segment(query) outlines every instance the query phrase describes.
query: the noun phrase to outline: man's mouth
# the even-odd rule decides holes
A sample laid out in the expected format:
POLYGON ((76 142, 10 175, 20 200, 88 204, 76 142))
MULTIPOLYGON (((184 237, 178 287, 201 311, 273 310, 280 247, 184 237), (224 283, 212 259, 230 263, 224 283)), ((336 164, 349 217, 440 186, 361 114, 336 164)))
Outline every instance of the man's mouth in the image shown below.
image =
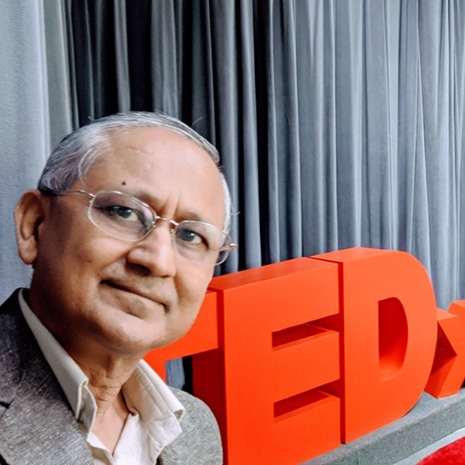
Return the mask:
POLYGON ((159 296, 153 294, 140 289, 138 287, 129 285, 125 283, 117 282, 110 280, 102 280, 101 284, 108 286, 117 290, 125 292, 136 295, 136 296, 141 297, 150 301, 162 305, 166 309, 166 303, 164 299, 159 296))

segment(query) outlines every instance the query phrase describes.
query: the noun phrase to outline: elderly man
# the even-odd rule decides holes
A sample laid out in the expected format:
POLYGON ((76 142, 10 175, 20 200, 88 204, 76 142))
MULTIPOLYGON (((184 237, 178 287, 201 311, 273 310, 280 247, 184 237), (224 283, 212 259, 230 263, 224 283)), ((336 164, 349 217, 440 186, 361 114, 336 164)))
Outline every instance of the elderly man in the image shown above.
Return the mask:
POLYGON ((181 391, 168 388, 141 358, 151 349, 166 345, 180 338, 195 320, 215 265, 224 261, 233 245, 227 232, 230 204, 227 186, 218 168, 218 155, 215 148, 191 129, 173 118, 151 113, 126 113, 97 120, 66 137, 51 155, 39 181, 38 188, 23 194, 15 210, 18 249, 21 259, 35 268, 30 288, 17 291, 0 307, 0 464, 118 464, 222 464, 220 437, 213 415, 201 401, 181 391))

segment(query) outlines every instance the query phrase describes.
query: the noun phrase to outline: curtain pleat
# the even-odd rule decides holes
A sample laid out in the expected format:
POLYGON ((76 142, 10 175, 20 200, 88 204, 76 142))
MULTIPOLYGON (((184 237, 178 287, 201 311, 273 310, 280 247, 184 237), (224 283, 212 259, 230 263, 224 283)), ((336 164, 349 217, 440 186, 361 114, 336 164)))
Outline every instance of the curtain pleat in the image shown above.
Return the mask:
POLYGON ((152 2, 152 15, 150 44, 152 45, 150 65, 152 84, 152 95, 154 108, 160 109, 171 115, 179 118, 181 116, 180 112, 178 94, 179 96, 178 69, 180 68, 178 60, 175 15, 175 4, 171 1, 163 0, 152 2))
POLYGON ((127 25, 128 23, 126 9, 126 0, 120 0, 115 3, 114 16, 114 30, 115 52, 115 56, 118 57, 115 64, 116 74, 116 94, 118 111, 129 111, 131 108, 130 81, 128 42, 127 25))
POLYGON ((16 248, 13 214, 13 210, 23 192, 35 187, 39 176, 50 150, 64 134, 71 130, 72 122, 69 75, 67 65, 67 39, 63 31, 65 11, 60 3, 28 1, 26 6, 14 0, 5 0, 0 3, 0 66, 3 74, 0 83, 0 152, 2 160, 2 169, 0 173, 0 212, 2 220, 0 224, 0 301, 8 297, 16 287, 28 286, 32 270, 19 260, 16 248))

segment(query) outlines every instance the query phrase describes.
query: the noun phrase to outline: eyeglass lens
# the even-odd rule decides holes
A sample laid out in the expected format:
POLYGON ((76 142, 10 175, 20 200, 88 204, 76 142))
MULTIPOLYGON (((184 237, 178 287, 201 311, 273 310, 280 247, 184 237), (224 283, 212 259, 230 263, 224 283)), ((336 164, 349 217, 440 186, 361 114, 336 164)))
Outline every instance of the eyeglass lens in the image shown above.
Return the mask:
POLYGON ((183 221, 178 224, 172 221, 155 216, 153 211, 146 205, 134 197, 114 191, 101 191, 94 196, 90 204, 88 212, 89 219, 100 229, 109 234, 119 238, 134 241, 141 239, 150 233, 158 221, 168 221, 174 226, 172 231, 175 248, 180 255, 191 260, 212 260, 217 263, 222 263, 226 258, 229 252, 229 246, 225 250, 221 250, 228 238, 227 234, 214 226, 207 223, 195 221, 183 221))

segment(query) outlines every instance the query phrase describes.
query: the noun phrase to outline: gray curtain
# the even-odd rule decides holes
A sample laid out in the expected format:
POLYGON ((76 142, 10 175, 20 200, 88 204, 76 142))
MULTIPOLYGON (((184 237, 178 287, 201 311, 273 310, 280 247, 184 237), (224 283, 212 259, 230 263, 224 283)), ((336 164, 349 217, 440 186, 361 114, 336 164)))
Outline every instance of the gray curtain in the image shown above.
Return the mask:
POLYGON ((69 101, 69 88, 65 64, 68 60, 64 24, 62 20, 60 3, 51 1, 46 2, 31 0, 21 1, 5 0, 0 3, 0 64, 2 77, 0 81, 0 154, 2 161, 0 176, 1 215, 0 230, 0 298, 2 302, 16 287, 29 285, 30 271, 17 257, 14 231, 13 208, 23 192, 34 187, 52 146, 67 132, 72 128, 69 101))
POLYGON ((20 192, 33 185, 50 145, 71 128, 99 116, 127 109, 163 110, 191 124, 219 147, 236 209, 233 236, 241 245, 220 272, 227 272, 346 247, 361 246, 406 250, 419 258, 431 274, 439 305, 446 309, 450 301, 465 297, 463 190, 465 71, 465 4, 460 0, 249 0, 25 1, 6 0, 0 4, 0 62, 3 72, 0 94, 2 104, 0 137, 4 168, 1 173, 2 205, 0 283, 2 298, 28 277, 16 259, 11 213, 20 192))

